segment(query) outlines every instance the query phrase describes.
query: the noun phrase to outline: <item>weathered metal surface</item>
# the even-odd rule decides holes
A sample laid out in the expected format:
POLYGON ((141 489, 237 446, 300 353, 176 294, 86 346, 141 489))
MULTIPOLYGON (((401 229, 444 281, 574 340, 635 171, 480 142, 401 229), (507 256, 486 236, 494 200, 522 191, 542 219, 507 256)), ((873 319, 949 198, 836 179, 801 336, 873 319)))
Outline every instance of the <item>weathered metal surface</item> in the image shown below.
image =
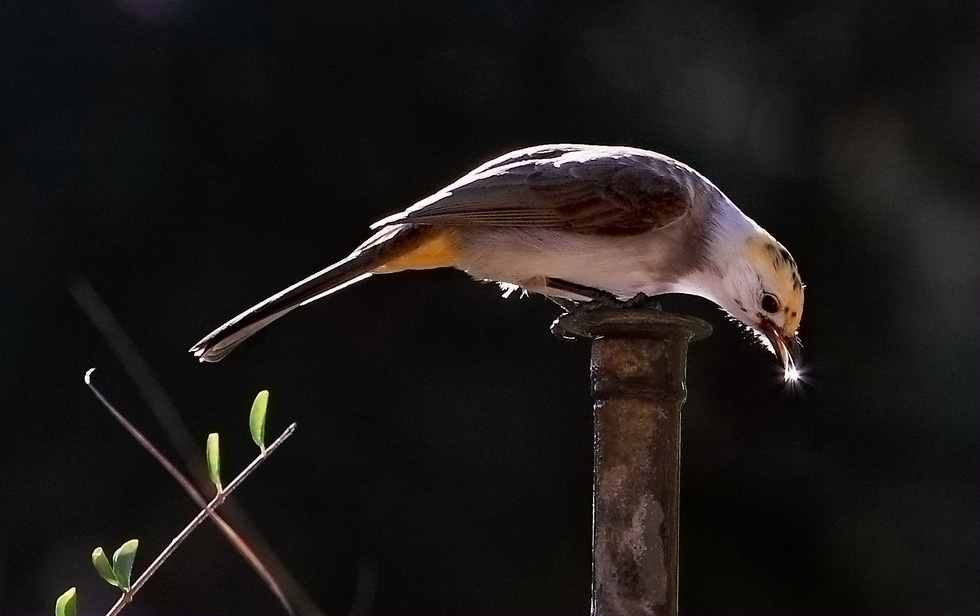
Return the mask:
POLYGON ((699 319, 647 309, 604 308, 570 313, 560 318, 555 327, 565 333, 592 339, 591 373, 595 412, 593 511, 593 569, 592 614, 599 616, 677 615, 678 605, 678 545, 681 408, 686 396, 686 367, 688 343, 710 335, 710 326, 699 319))

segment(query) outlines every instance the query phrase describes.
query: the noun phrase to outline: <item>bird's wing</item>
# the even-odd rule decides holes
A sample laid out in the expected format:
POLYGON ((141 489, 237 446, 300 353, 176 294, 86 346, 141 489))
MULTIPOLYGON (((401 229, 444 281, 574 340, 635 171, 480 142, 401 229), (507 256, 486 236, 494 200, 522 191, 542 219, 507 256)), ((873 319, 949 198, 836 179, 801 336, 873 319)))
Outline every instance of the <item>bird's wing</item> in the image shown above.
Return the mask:
POLYGON ((671 159, 651 152, 629 148, 561 145, 545 146, 514 152, 484 164, 451 185, 400 213, 376 223, 375 227, 396 223, 439 224, 462 226, 528 226, 558 228, 584 233, 607 234, 635 234, 665 227, 688 213, 693 203, 695 172, 671 159))

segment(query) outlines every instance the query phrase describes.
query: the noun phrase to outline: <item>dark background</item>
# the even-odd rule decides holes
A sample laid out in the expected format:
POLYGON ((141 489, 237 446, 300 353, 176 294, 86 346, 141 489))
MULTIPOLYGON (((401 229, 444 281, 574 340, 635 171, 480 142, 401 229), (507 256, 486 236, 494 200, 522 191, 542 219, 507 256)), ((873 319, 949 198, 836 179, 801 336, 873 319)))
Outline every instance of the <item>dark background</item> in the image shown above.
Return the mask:
MULTIPOLYGON (((118 360, 68 291, 80 275, 103 297, 171 397, 201 449, 208 431, 221 431, 228 475, 254 455, 244 422, 255 391, 271 389, 270 434, 296 420, 300 431, 239 491, 238 501, 325 613, 397 613, 587 613, 589 600, 591 431, 587 344, 563 344, 547 332, 557 309, 541 298, 501 300, 498 289, 450 271, 379 277, 289 316, 219 365, 199 365, 185 351, 194 341, 240 310, 343 256, 366 236, 368 224, 429 194, 486 159, 519 147, 550 142, 629 144, 671 154, 703 172, 794 252, 808 286, 803 326, 809 383, 795 391, 780 384, 774 359, 705 301, 681 297, 668 306, 709 319, 716 334, 692 349, 684 424, 681 601, 685 613, 980 614, 978 450, 978 76, 976 5, 969 2, 534 2, 477 0, 410 3, 159 0, 32 1, 0 5, 0 614, 45 614, 61 590, 78 584, 83 614, 103 613, 115 596, 90 570, 90 550, 141 537, 140 570, 196 511, 182 492, 108 416, 84 387, 82 373, 97 365, 96 382, 165 450, 179 459, 118 360)), ((129 611, 133 614, 281 614, 270 593, 210 525, 204 525, 146 587, 129 611)))

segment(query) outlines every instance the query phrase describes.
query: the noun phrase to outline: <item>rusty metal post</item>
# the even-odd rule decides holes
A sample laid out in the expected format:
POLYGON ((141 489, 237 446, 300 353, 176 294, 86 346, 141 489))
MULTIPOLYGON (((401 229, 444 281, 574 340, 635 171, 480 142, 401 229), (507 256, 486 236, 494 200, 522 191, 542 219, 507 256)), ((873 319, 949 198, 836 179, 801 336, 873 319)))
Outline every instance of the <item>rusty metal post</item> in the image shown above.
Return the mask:
POLYGON ((593 557, 592 610, 593 616, 645 616, 678 614, 678 545, 681 408, 686 396, 686 367, 688 343, 708 336, 712 328, 700 319, 648 309, 605 308, 566 314, 555 323, 555 331, 592 339, 591 373, 594 402, 593 557))

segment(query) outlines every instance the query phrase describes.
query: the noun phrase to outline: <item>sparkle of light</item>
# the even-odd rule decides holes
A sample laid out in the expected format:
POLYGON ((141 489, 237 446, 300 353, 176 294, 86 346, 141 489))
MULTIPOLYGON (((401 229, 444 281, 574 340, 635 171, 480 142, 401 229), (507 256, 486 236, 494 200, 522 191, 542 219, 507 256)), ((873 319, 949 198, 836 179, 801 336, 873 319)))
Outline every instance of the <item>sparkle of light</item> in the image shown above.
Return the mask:
POLYGON ((791 365, 784 370, 784 382, 797 382, 802 376, 801 370, 794 365, 791 365))

